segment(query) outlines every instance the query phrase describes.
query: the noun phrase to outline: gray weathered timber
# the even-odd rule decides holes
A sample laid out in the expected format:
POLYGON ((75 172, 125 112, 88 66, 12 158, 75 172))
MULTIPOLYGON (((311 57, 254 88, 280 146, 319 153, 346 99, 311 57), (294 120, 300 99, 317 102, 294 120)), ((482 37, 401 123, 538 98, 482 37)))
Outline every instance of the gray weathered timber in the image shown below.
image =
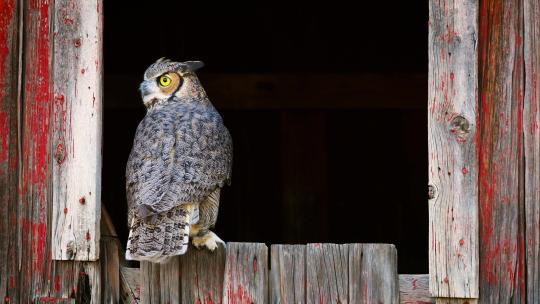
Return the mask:
POLYGON ((190 245, 187 254, 171 258, 166 264, 155 264, 147 262, 141 262, 140 281, 140 289, 141 287, 140 299, 141 303, 217 303, 221 302, 223 294, 223 286, 225 262, 225 248, 221 245, 213 252, 206 250, 199 250, 190 245))
POLYGON ((268 302, 268 253, 266 245, 262 243, 227 243, 225 271, 223 294, 222 303, 226 304, 235 303, 247 303, 262 304, 268 302))
POLYGON ((540 2, 536 0, 524 0, 524 35, 523 39, 524 49, 525 78, 523 120, 525 165, 524 169, 525 187, 525 220, 526 270, 527 283, 526 288, 528 303, 540 303, 540 129, 540 114, 539 110, 540 94, 540 84, 539 80, 540 72, 540 2))
POLYGON ((52 121, 52 153, 48 155, 53 159, 52 163, 53 173, 52 244, 53 260, 75 260, 94 261, 99 258, 101 178, 102 99, 102 0, 95 1, 75 0, 56 0, 54 4, 54 53, 50 55, 54 63, 53 75, 54 91, 54 103, 52 121))
POLYGON ((121 283, 120 288, 121 303, 128 304, 136 304, 140 303, 140 281, 141 273, 139 268, 121 267, 120 270, 121 283))
POLYGON ((214 253, 203 249, 199 250, 191 246, 186 254, 180 258, 180 267, 182 276, 181 285, 181 303, 197 303, 204 304, 221 303, 223 292, 223 283, 225 267, 225 249, 221 243, 214 253))
POLYGON ((123 251, 116 233, 112 220, 103 206, 102 208, 100 229, 101 233, 100 246, 100 262, 101 272, 102 292, 102 299, 101 303, 119 303, 120 299, 120 255, 123 251))
POLYGON ((429 289, 429 274, 413 275, 404 274, 399 276, 400 304, 422 304, 435 303, 435 298, 432 298, 429 289))
POLYGON ((399 285, 397 271, 397 253, 394 245, 380 244, 347 244, 343 245, 331 244, 308 244, 307 246, 299 245, 273 245, 271 257, 270 292, 271 303, 383 303, 399 303, 399 285))
POLYGON ((179 264, 180 255, 175 257, 171 258, 164 264, 159 264, 159 285, 160 299, 160 303, 169 303, 173 304, 182 303, 180 300, 180 284, 181 276, 179 264))
POLYGON ((305 259, 306 255, 306 245, 271 245, 271 269, 269 281, 270 303, 292 303, 299 304, 306 303, 306 287, 305 289, 306 275, 305 273, 306 265, 305 259))
POLYGON ((437 298, 435 303, 438 304, 476 304, 478 303, 478 299, 460 298, 437 298))
POLYGON ((161 294, 160 287, 160 265, 149 262, 140 262, 140 299, 141 303, 146 303, 150 304, 155 303, 161 303, 160 298, 161 294))
MULTIPOLYGON (((525 76, 523 36, 523 1, 509 1, 485 0, 480 7, 479 64, 480 93, 479 116, 480 123, 479 156, 480 252, 480 303, 525 303, 526 299, 525 218, 525 192, 534 190, 525 188, 525 164, 523 122, 525 76)), ((535 141, 528 141, 528 145, 533 145, 535 141)))
POLYGON ((313 303, 320 302, 325 303, 348 303, 348 271, 349 245, 325 244, 320 244, 308 244, 306 250, 306 303, 313 303))
POLYGON ((429 22, 428 125, 429 165, 429 254, 430 290, 433 296, 444 297, 477 298, 479 294, 478 275, 479 270, 478 227, 478 201, 477 96, 478 83, 477 72, 478 0, 453 0, 445 1, 429 0, 429 22))
POLYGON ((0 265, 0 299, 9 300, 15 303, 19 301, 19 281, 21 277, 18 268, 18 254, 20 250, 17 246, 20 233, 20 224, 18 216, 18 203, 19 157, 18 147, 19 143, 18 122, 18 108, 20 96, 20 81, 19 77, 21 59, 19 52, 19 17, 20 11, 16 0, 0 1, 3 5, 2 18, 0 18, 0 49, 6 50, 0 54, 0 215, 0 256, 4 258, 0 265), (15 284, 9 284, 10 280, 15 284))
POLYGON ((349 251, 348 271, 349 275, 348 281, 349 297, 349 303, 399 303, 399 284, 397 270, 397 252, 394 245, 380 244, 349 244, 349 251))

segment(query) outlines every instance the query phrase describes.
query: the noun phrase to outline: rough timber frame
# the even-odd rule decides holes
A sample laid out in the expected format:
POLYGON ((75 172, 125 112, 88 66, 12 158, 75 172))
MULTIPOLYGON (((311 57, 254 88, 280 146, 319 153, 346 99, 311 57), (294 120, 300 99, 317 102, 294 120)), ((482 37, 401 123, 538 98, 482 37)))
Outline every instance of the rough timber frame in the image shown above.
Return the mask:
POLYGON ((540 93, 538 79, 540 64, 540 3, 536 0, 430 0, 429 41, 429 90, 428 113, 429 117, 430 237, 430 291, 442 304, 453 298, 470 298, 451 300, 457 303, 537 303, 540 299, 539 261, 540 231, 540 152, 539 107, 540 93))

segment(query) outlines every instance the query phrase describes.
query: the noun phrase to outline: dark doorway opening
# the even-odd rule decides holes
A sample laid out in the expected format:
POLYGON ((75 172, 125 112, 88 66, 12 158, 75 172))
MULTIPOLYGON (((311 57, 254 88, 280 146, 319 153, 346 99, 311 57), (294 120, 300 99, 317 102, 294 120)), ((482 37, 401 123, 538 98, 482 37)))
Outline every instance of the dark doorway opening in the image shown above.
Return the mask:
POLYGON ((347 3, 315 4, 279 4, 267 1, 249 4, 207 3, 188 1, 160 3, 141 2, 130 6, 113 1, 105 3, 104 59, 105 63, 103 201, 115 221, 119 235, 124 241, 127 237, 124 177, 125 166, 137 125, 145 113, 137 88, 146 67, 162 56, 177 60, 202 60, 207 64, 198 74, 211 100, 221 113, 233 137, 235 154, 232 186, 224 188, 216 232, 226 241, 256 241, 270 244, 287 243, 330 242, 339 243, 362 242, 394 243, 398 249, 400 273, 428 273, 427 146, 427 1, 365 2, 359 9, 347 3))

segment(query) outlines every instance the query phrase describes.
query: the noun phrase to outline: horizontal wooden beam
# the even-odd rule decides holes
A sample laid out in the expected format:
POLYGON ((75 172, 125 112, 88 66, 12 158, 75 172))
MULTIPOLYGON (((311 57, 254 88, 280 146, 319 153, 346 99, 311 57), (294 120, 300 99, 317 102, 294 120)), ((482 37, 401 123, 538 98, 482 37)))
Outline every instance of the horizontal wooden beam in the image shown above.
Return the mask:
MULTIPOLYGON (((213 104, 219 109, 241 110, 246 109, 325 109, 378 108, 425 108, 427 97, 427 74, 206 74, 202 73, 199 77, 213 104)), ((122 74, 105 74, 105 108, 130 108, 143 107, 137 88, 142 80, 142 75, 122 74)))

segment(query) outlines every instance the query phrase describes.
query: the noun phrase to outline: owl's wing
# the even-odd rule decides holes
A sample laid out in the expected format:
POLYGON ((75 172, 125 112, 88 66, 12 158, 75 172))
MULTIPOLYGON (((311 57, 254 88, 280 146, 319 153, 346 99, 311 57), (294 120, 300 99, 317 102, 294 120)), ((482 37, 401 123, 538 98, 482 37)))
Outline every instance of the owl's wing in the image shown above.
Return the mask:
POLYGON ((126 187, 128 204, 130 208, 130 214, 136 210, 138 211, 138 215, 144 217, 155 214, 172 208, 173 206, 163 206, 162 202, 168 192, 172 177, 172 171, 174 167, 175 150, 174 147, 176 141, 175 137, 173 121, 165 115, 147 115, 140 124, 137 130, 132 150, 129 157, 126 170, 126 187))
MULTIPOLYGON (((211 106, 185 109, 171 107, 167 113, 154 112, 146 117, 138 128, 132 152, 128 161, 127 172, 127 186, 128 202, 132 211, 135 206, 140 216, 144 217, 166 211, 184 202, 201 202, 214 190, 230 180, 232 163, 232 140, 218 113, 211 106), (172 115, 179 112, 182 115, 172 115)), ((184 107, 180 103, 174 107, 184 107)))

